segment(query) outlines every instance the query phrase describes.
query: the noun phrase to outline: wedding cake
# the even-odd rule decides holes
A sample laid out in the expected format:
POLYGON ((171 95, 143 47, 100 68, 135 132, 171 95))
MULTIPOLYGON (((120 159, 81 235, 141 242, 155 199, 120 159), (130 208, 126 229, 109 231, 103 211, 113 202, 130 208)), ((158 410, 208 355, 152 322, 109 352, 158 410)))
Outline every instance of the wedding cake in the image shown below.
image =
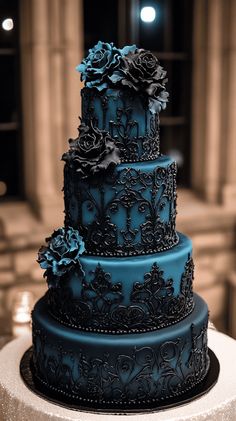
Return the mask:
POLYGON ((160 154, 159 124, 159 112, 166 107, 168 96, 166 89, 166 73, 152 53, 138 48, 134 45, 118 49, 113 44, 98 42, 78 67, 85 85, 82 91, 82 115, 78 138, 69 141, 69 150, 61 157, 65 162, 64 177, 65 224, 46 239, 46 244, 40 248, 38 262, 44 270, 49 288, 45 296, 37 302, 32 314, 33 330, 33 351, 32 368, 35 380, 47 390, 57 394, 59 400, 91 408, 119 409, 142 408, 170 401, 192 390, 206 378, 209 367, 207 340, 208 309, 206 304, 192 289, 194 268, 191 241, 187 236, 176 232, 176 164, 172 158, 160 154))

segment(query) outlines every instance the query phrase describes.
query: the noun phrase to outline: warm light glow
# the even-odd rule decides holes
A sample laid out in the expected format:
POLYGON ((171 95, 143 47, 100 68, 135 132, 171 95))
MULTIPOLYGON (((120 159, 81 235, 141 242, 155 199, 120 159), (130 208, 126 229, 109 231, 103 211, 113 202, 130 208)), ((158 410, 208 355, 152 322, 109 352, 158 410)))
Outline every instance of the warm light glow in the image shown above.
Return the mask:
POLYGON ((13 318, 14 322, 19 323, 29 323, 30 321, 30 313, 27 308, 26 310, 24 307, 19 307, 15 313, 13 318))
POLYGON ((12 329, 12 333, 15 338, 26 335, 31 333, 31 327, 29 323, 25 324, 18 324, 14 325, 12 329))
POLYGON ((141 8, 140 16, 142 21, 148 23, 150 23, 154 21, 156 17, 156 12, 154 8, 155 7, 148 6, 141 8))
POLYGON ((12 316, 12 323, 13 321, 12 329, 14 336, 18 336, 25 333, 30 330, 31 314, 32 309, 34 300, 33 298, 34 298, 32 293, 28 291, 19 291, 16 295, 14 302, 12 316))
POLYGON ((9 31, 13 29, 14 25, 14 23, 12 19, 11 18, 7 18, 3 20, 2 23, 2 28, 7 31, 9 31))
POLYGON ((184 163, 184 157, 181 151, 176 149, 172 149, 168 151, 168 156, 169 156, 176 161, 177 165, 180 167, 182 167, 184 163))
POLYGON ((7 186, 5 182, 1 181, 0 182, 0 196, 4 196, 6 194, 7 190, 7 186))

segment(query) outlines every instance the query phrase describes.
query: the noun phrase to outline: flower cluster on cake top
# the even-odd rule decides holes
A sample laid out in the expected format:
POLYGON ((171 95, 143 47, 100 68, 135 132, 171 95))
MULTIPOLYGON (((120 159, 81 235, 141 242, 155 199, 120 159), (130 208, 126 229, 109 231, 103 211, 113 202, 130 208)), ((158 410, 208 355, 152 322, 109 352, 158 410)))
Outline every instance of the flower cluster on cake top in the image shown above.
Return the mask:
POLYGON ((41 268, 45 270, 44 277, 46 275, 49 286, 55 287, 60 278, 71 270, 76 269, 78 273, 82 275, 83 271, 78 257, 85 252, 85 247, 84 242, 78 231, 71 227, 62 227, 52 233, 51 237, 46 238, 47 246, 41 246, 38 253, 38 262, 41 268))
POLYGON ((90 121, 87 126, 84 122, 78 127, 79 133, 78 138, 69 140, 70 147, 69 151, 63 154, 62 159, 67 162, 69 166, 73 166, 82 179, 86 179, 93 176, 100 176, 103 174, 108 173, 113 171, 116 165, 120 163, 120 151, 116 146, 112 138, 109 133, 94 127, 92 121, 90 121))
POLYGON ((81 73, 81 79, 86 82, 86 86, 90 88, 94 87, 100 91, 105 88, 107 88, 107 78, 120 66, 121 58, 131 52, 136 50, 136 45, 127 46, 122 49, 116 48, 113 43, 105 43, 100 41, 91 49, 89 49, 89 53, 87 57, 82 60, 81 64, 75 68, 81 73))
POLYGON ((127 46, 122 49, 116 48, 113 43, 106 43, 99 41, 89 52, 88 56, 82 60, 82 63, 75 68, 81 73, 81 80, 85 82, 85 86, 89 88, 95 88, 100 91, 113 86, 123 86, 147 96, 150 110, 153 113, 159 112, 161 109, 165 109, 168 98, 168 93, 165 86, 167 81, 166 76, 166 71, 161 67, 157 58, 149 51, 142 49, 138 49, 135 45, 127 46))

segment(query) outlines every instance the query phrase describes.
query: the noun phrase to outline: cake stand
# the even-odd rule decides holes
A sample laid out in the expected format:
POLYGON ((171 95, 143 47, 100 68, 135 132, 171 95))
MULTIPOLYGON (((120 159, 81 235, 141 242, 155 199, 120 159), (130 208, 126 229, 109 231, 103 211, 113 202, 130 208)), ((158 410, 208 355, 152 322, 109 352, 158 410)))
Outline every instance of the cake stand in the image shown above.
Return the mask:
POLYGON ((236 341, 229 337, 216 331, 209 329, 208 335, 209 339, 209 347, 213 350, 220 362, 220 374, 217 384, 205 395, 185 405, 158 412, 142 414, 122 415, 99 414, 70 410, 54 404, 41 398, 29 390, 24 384, 19 372, 19 366, 21 358, 24 353, 31 345, 31 337, 28 335, 15 340, 6 345, 0 353, 0 421, 60 421, 64 420, 89 421, 191 421, 236 421, 236 366, 235 362, 236 350, 236 341))

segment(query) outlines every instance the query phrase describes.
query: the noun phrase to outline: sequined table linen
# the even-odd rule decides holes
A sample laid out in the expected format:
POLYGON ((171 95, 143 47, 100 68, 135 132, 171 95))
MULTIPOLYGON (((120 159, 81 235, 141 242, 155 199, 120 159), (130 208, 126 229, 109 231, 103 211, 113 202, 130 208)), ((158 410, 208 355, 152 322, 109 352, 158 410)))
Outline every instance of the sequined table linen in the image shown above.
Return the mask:
MULTIPOLYGON (((60 421, 64 420, 89 421, 117 421, 118 415, 93 414, 69 410, 51 403, 39 397, 30 391, 24 384, 19 373, 19 364, 22 356, 26 349, 30 347, 31 343, 31 336, 26 336, 15 340, 6 345, 0 353, 0 421, 60 421)), ((127 416, 123 415, 119 415, 119 421, 212 421, 236 421, 236 366, 235 362, 236 350, 236 341, 229 337, 223 334, 210 329, 209 332, 209 346, 216 354, 220 362, 220 374, 218 382, 209 393, 191 403, 168 410, 155 413, 131 415, 127 416)))

